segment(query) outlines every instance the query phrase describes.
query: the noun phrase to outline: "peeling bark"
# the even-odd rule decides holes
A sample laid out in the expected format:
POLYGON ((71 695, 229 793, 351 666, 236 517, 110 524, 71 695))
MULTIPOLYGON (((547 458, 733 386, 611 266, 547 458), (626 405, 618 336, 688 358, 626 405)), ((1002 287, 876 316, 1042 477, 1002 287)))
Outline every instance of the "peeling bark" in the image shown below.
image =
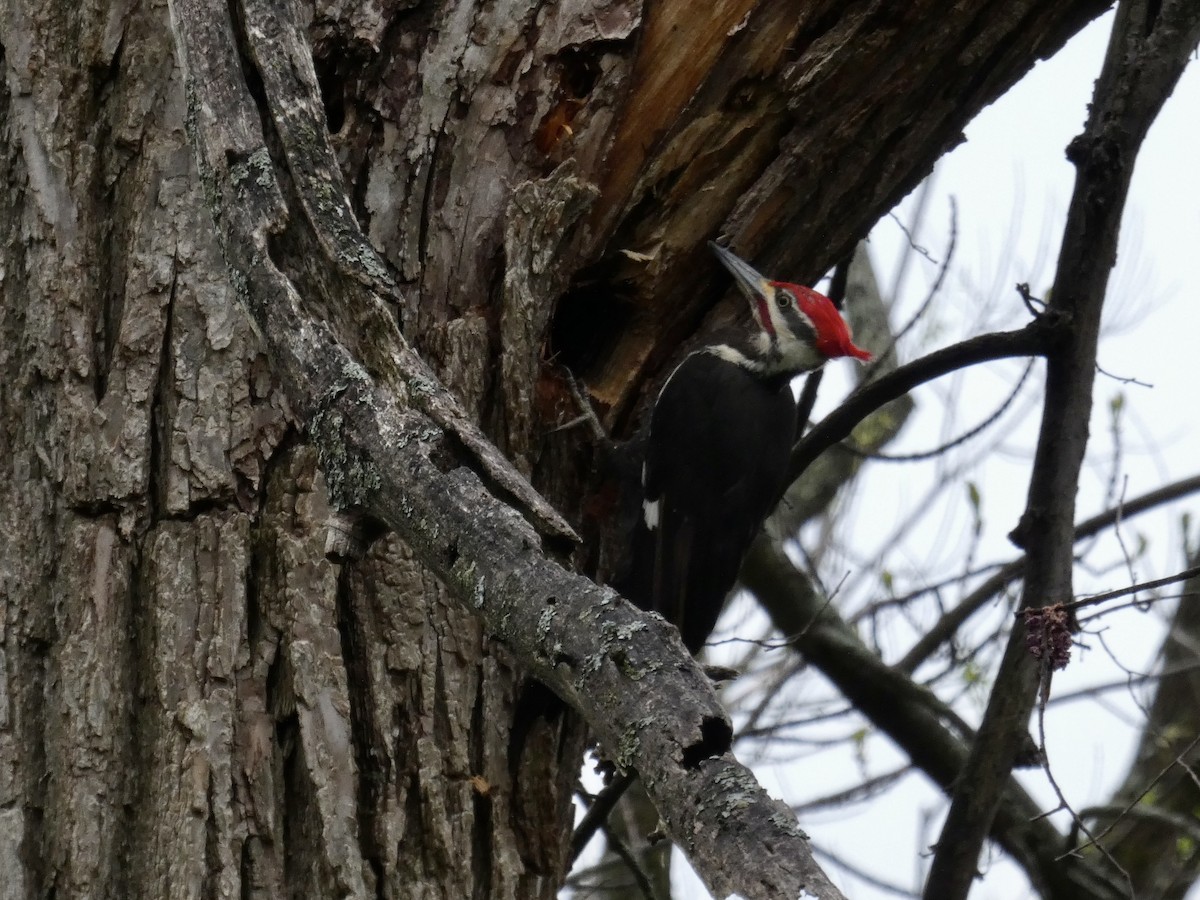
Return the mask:
MULTIPOLYGON (((303 890, 348 896, 551 897, 562 880, 573 784, 586 734, 577 716, 527 675, 556 669, 525 581, 487 587, 485 614, 494 642, 461 598, 480 584, 462 560, 506 559, 490 546, 447 548, 407 520, 407 544, 363 512, 382 470, 344 449, 358 426, 344 402, 366 384, 403 427, 382 435, 392 456, 425 461, 442 503, 514 538, 531 566, 587 534, 578 559, 602 558, 593 536, 610 509, 593 479, 585 436, 547 431, 576 412, 548 359, 583 376, 611 425, 628 432, 642 392, 715 305, 718 293, 696 247, 722 228, 772 271, 803 279, 829 265, 955 141, 969 117, 1101 9, 1100 2, 967 3, 942 16, 923 3, 890 18, 870 3, 736 3, 702 16, 693 5, 620 2, 315 4, 300 23, 270 4, 224 5, 202 36, 213 76, 187 88, 193 5, 29 2, 0 10, 5 82, 0 90, 0 376, 0 896, 277 897, 303 890), (344 345, 359 365, 325 381, 312 408, 287 391, 312 373, 287 369, 270 343, 284 339, 344 345), (309 316, 263 329, 269 274, 309 316), (232 140, 199 166, 189 137, 215 121, 232 140), (240 231, 238 218, 262 213, 268 228, 240 231), (527 518, 491 504, 495 493, 527 518), (396 355, 397 323, 410 349, 396 355)), ((685 747, 708 747, 724 713, 700 697, 668 739, 637 730, 599 732, 617 759, 662 757, 640 765, 667 810, 693 809, 673 825, 701 830, 692 853, 707 855, 725 807, 695 812, 699 787, 719 780, 755 792, 731 758, 719 754, 694 765, 688 782, 667 782, 685 747)), ((632 665, 673 658, 668 634, 557 569, 561 620, 567 594, 609 605, 565 646, 576 662, 603 665, 604 690, 581 667, 569 696, 581 707, 590 691, 622 706, 625 724, 645 719, 614 660, 630 638, 632 665)), ((772 863, 820 892, 820 878, 785 854, 772 863)), ((686 659, 682 672, 656 673, 641 690, 676 679, 701 684, 686 659)), ((761 862, 749 840, 727 878, 761 862)), ((798 845, 792 820, 762 826, 798 845)))

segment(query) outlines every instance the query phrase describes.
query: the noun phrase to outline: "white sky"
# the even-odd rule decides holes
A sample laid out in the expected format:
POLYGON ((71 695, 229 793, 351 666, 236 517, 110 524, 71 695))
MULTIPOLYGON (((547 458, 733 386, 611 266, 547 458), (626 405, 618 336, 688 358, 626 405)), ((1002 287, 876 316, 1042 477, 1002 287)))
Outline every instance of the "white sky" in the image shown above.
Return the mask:
MULTIPOLYGON (((1102 375, 1097 380, 1089 464, 1080 486, 1078 520, 1105 509, 1105 488, 1113 467, 1107 403, 1120 391, 1126 399, 1126 421, 1119 472, 1129 498, 1200 470, 1195 397, 1200 276, 1200 66, 1193 62, 1149 135, 1139 158, 1123 226, 1120 258, 1112 279, 1101 365, 1109 372, 1154 386, 1123 385, 1102 375)), ((929 321, 902 352, 906 360, 969 334, 1022 325, 1027 318, 1012 285, 1027 280, 1037 295, 1047 289, 1074 175, 1063 148, 1081 129, 1113 17, 1108 13, 970 124, 965 142, 939 164, 920 243, 939 261, 946 251, 950 196, 958 203, 958 244, 952 273, 929 321)), ((881 800, 800 821, 816 843, 891 881, 918 888, 926 865, 919 850, 936 839, 945 804, 921 776, 910 776, 881 800)), ((1047 742, 1055 774, 1076 809, 1107 798, 1127 766, 1140 716, 1127 691, 1113 691, 1103 705, 1076 703, 1053 708, 1047 716, 1047 742)), ((1022 511, 1040 410, 1035 407, 1022 419, 1014 414, 1001 459, 990 460, 973 474, 982 494, 983 536, 977 559, 1008 560, 1016 553, 1005 537, 1022 511)), ((1022 367, 1002 362, 963 379, 953 395, 943 386, 922 391, 919 411, 890 453, 926 450, 984 419, 1006 394, 1022 367), (944 419, 948 395, 956 416, 950 425, 944 419)), ((859 759, 843 745, 790 764, 754 767, 769 789, 793 803, 821 796, 904 762, 886 739, 872 738, 859 759)), ((848 546, 883 541, 939 472, 930 465, 876 465, 845 510, 848 546)), ((971 517, 961 495, 940 501, 932 522, 902 542, 914 568, 959 565, 971 517)), ((1123 533, 1130 544, 1143 532, 1152 549, 1135 567, 1138 580, 1168 575, 1180 567, 1178 514, 1189 506, 1200 521, 1200 500, 1127 524, 1123 533)), ((1133 611, 1106 619, 1105 642, 1124 667, 1150 669, 1162 635, 1160 609, 1147 614, 1133 611)), ((1070 667, 1054 679, 1055 693, 1122 678, 1122 668, 1092 639, 1092 651, 1077 653, 1070 667)), ((1017 870, 997 854, 971 895, 974 900, 1015 900, 1027 891, 1017 870)), ((906 239, 895 222, 885 218, 872 235, 871 250, 886 294, 906 239)), ((904 320, 923 299, 937 267, 924 261, 911 265, 893 322, 904 320)), ((826 862, 827 870, 855 900, 892 897, 826 862)), ((1077 581, 1076 590, 1102 590, 1130 583, 1123 567, 1077 581)), ((872 598, 872 574, 859 571, 847 582, 846 597, 860 604, 872 598)), ((677 899, 707 896, 682 863, 675 881, 677 899)), ((1050 808, 1056 804, 1036 770, 1022 780, 1050 808)), ((983 693, 957 707, 977 722, 983 693)), ((1097 549, 1097 559, 1121 559, 1112 539, 1097 549)), ((901 221, 911 224, 915 193, 896 211, 901 221)), ((893 638, 896 656, 909 646, 917 632, 893 638)), ((827 390, 824 409, 838 399, 827 390)))

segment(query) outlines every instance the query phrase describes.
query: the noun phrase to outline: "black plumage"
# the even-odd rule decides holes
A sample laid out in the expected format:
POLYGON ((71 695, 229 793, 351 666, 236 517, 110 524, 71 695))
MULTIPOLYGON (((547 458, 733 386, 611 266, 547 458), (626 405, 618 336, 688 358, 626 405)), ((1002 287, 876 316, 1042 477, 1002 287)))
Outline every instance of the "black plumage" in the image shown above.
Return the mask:
POLYGON ((782 492, 794 434, 795 402, 788 373, 765 378, 711 350, 696 351, 686 358, 667 381, 654 408, 644 470, 644 505, 634 538, 632 573, 627 591, 631 599, 677 625, 687 650, 697 653, 712 632, 750 542, 782 492), (671 441, 655 440, 662 434, 671 434, 671 441))
POLYGON ((710 636, 751 541, 782 493, 796 427, 791 378, 841 356, 867 361, 871 353, 854 345, 845 322, 829 299, 807 287, 767 279, 729 250, 710 243, 713 252, 729 272, 750 306, 753 327, 689 355, 667 379, 652 413, 643 473, 644 504, 633 542, 632 565, 621 591, 643 608, 656 611, 678 627, 687 649, 695 654, 710 636))

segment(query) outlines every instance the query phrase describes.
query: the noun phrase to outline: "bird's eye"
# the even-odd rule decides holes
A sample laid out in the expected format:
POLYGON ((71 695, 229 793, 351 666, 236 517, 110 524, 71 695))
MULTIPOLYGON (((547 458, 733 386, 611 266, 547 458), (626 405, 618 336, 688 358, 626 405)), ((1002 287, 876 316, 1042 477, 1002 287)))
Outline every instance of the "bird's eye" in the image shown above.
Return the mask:
POLYGON ((781 310, 786 309, 792 306, 794 302, 794 298, 792 294, 785 290, 778 290, 776 297, 776 304, 781 310))

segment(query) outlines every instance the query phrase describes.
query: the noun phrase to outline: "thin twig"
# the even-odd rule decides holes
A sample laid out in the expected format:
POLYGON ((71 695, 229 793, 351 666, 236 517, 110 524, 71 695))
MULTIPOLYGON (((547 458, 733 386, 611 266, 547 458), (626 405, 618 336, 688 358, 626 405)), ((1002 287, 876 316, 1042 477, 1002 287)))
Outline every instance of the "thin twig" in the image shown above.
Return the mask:
POLYGON ((1125 810, 1094 838, 1089 834, 1089 841, 1062 854, 1058 859, 1062 859, 1069 855, 1078 855, 1084 850, 1093 845, 1099 840, 1106 836, 1129 811, 1140 804, 1149 793, 1168 773, 1176 764, 1188 768, 1183 760, 1200 742, 1200 735, 1197 735, 1180 754, 1160 771, 1130 803, 1126 806, 1125 810))
POLYGON ((1051 317, 1041 317, 1020 330, 981 335, 940 350, 901 366, 871 382, 862 385, 848 397, 844 403, 815 426, 799 441, 793 451, 788 473, 789 482, 796 480, 825 449, 844 440, 863 419, 887 403, 899 398, 920 385, 966 367, 998 359, 1039 355, 1045 354, 1057 336, 1059 327, 1051 317))
POLYGON ((1144 590, 1150 590, 1187 580, 1200 574, 1200 566, 1189 568, 1170 576, 1136 584, 1064 603, 1064 607, 1071 610, 1077 610, 1098 604, 1119 597, 1137 593, 1144 590))
POLYGON ((643 869, 630 848, 614 834, 610 830, 605 829, 609 848, 625 865, 633 877, 637 886, 645 900, 659 900, 647 873, 643 869))
POLYGON ((887 217, 891 219, 903 233, 909 246, 912 250, 925 258, 931 263, 938 264, 937 260, 933 258, 927 248, 916 243, 915 239, 911 230, 905 225, 894 211, 889 211, 887 217))
POLYGON ((1041 660, 1041 684, 1039 692, 1038 711, 1039 753, 1042 769, 1059 802, 1061 809, 1069 813, 1073 822, 1073 828, 1084 832, 1089 838, 1089 843, 1083 846, 1096 846, 1100 853, 1124 878, 1131 900, 1135 900, 1135 893, 1132 880, 1129 874, 1112 855, 1107 848, 1098 843, 1099 836, 1093 836, 1081 817, 1070 804, 1052 772, 1046 745, 1045 726, 1045 714, 1052 672, 1048 657, 1041 660))
POLYGON ((1171 600, 1180 600, 1200 597, 1200 592, 1192 591, 1187 591, 1176 594, 1161 594, 1145 600, 1139 599, 1126 603, 1107 608, 1091 615, 1080 619, 1079 624, 1081 628, 1101 618, 1126 609, 1136 609, 1145 612, 1151 604, 1171 600))
POLYGON ((849 788, 798 804, 794 804, 791 808, 797 817, 831 807, 842 809, 852 804, 870 799, 887 789, 905 776, 913 772, 914 768, 910 763, 866 780, 849 788))
POLYGON ((834 853, 818 845, 814 845, 813 849, 815 856, 822 857, 837 866, 850 873, 855 877, 879 890, 904 898, 919 898, 919 892, 905 888, 887 881, 878 876, 868 873, 834 853))
POLYGON ((1153 384, 1142 381, 1134 377, 1120 376, 1113 373, 1109 372, 1097 363, 1096 369, 1099 374, 1123 384, 1130 384, 1146 388, 1154 388, 1153 384))
POLYGON ((569 861, 572 866, 594 835, 604 824, 619 800, 637 778, 636 772, 628 771, 614 776, 610 783, 604 787, 596 797, 581 821, 572 833, 569 850, 569 861))
POLYGON ((1036 317, 1042 313, 1046 307, 1045 301, 1032 295, 1030 287, 1028 283, 1023 282, 1016 285, 1016 289, 1023 302, 1030 314, 1036 317))
POLYGON ((602 446, 611 447, 614 443, 604 428, 586 394, 585 389, 581 387, 571 371, 565 367, 561 367, 560 371, 581 414, 567 422, 550 429, 549 433, 554 433, 570 429, 580 424, 587 424, 595 442, 602 446))
MULTIPOLYGON (((876 369, 882 365, 895 351, 901 339, 906 336, 924 315, 940 291, 952 261, 957 239, 957 208, 955 200, 951 198, 950 236, 947 251, 932 285, 916 311, 903 326, 892 337, 886 349, 876 354, 876 361, 870 366, 864 379, 866 381, 872 380, 876 369)), ((912 245, 915 250, 922 252, 920 248, 912 245)), ((925 252, 925 257, 933 261, 925 252)))
MULTIPOLYGON (((966 620, 1007 586, 1019 580, 1024 570, 1026 556, 1021 556, 1004 565, 946 614, 920 638, 896 665, 901 671, 912 672, 956 633, 966 620)), ((1149 492, 1124 504, 1123 516, 1127 519, 1200 490, 1200 475, 1194 475, 1149 492)), ((1117 510, 1110 509, 1088 519, 1076 526, 1074 541, 1088 538, 1111 526, 1117 515, 1117 510)))
POLYGON ((938 447, 925 451, 907 454, 890 454, 882 452, 870 452, 861 450, 849 443, 842 444, 844 448, 854 454, 861 457, 884 462, 901 462, 905 463, 924 461, 940 456, 974 438, 996 422, 1011 406, 1018 396, 1033 368, 1033 360, 1029 360, 1020 379, 1008 396, 995 411, 974 427, 938 447))

